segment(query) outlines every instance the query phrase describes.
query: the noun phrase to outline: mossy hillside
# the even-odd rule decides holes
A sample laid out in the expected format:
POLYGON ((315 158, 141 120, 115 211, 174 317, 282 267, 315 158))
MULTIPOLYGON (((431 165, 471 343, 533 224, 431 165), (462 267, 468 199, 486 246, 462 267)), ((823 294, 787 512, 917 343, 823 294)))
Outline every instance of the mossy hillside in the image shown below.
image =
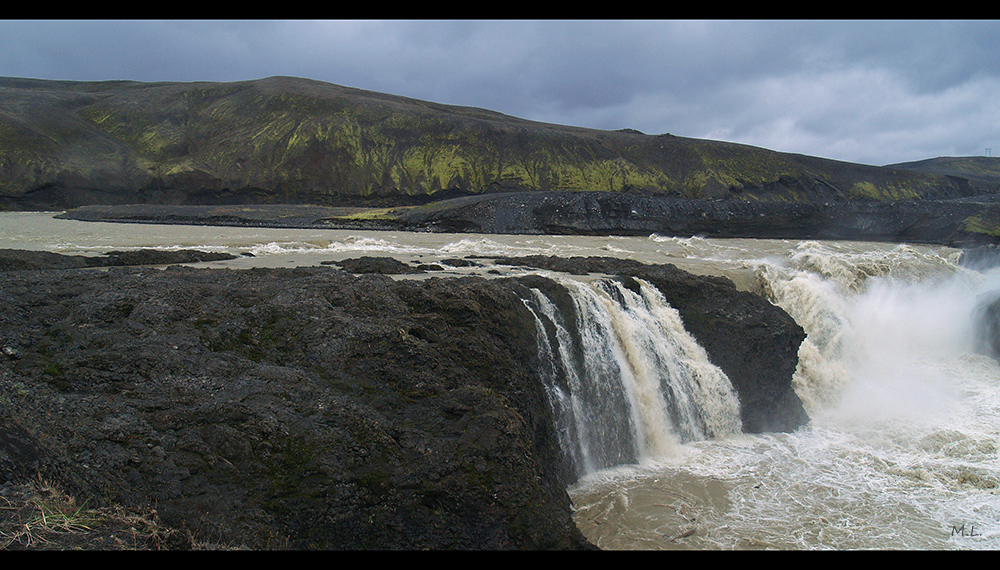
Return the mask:
POLYGON ((284 95, 269 97, 258 95, 212 102, 199 111, 194 120, 169 117, 115 115, 106 109, 90 109, 88 117, 114 139, 137 150, 145 164, 155 165, 153 175, 168 176, 197 169, 239 185, 260 185, 273 182, 260 175, 265 172, 284 182, 323 178, 340 181, 340 187, 359 195, 391 190, 410 195, 432 194, 449 188, 475 193, 493 186, 503 187, 574 190, 674 189, 682 186, 659 169, 645 168, 590 145, 535 144, 530 134, 450 124, 434 114, 389 113, 383 109, 336 109, 307 98, 284 95), (222 145, 223 129, 235 134, 222 145), (260 111, 250 115, 245 109, 256 107, 260 111), (205 141, 200 148, 189 148, 198 141, 205 141))
POLYGON ((959 229, 968 233, 985 235, 994 238, 1000 238, 1000 210, 994 207, 992 208, 985 208, 978 214, 968 217, 960 224, 959 229))
POLYGON ((911 200, 923 198, 922 193, 919 189, 912 187, 901 187, 891 184, 887 184, 880 188, 871 182, 865 181, 853 184, 848 190, 848 196, 856 199, 879 200, 911 200))
MULTIPOLYGON (((79 179, 115 173, 123 180, 133 183, 142 178, 141 167, 132 160, 131 152, 106 136, 102 131, 93 129, 89 122, 71 113, 51 112, 53 105, 81 104, 77 99, 68 101, 58 98, 39 102, 25 102, 19 106, 0 102, 0 193, 6 194, 17 193, 25 187, 40 186, 57 183, 62 179, 79 179)), ((0 92, 0 99, 7 94, 0 92)), ((119 187, 123 184, 112 184, 119 187)))
POLYGON ((0 169, 5 175, 0 191, 15 198, 40 187, 116 189, 120 202, 142 196, 150 189, 177 189, 180 201, 199 192, 257 201, 337 205, 372 197, 432 199, 443 193, 474 194, 501 190, 631 191, 684 197, 801 200, 815 199, 816 187, 825 199, 897 199, 955 193, 941 177, 908 174, 776 152, 745 145, 623 131, 603 131, 537 123, 475 108, 449 106, 293 78, 268 79, 228 83, 54 82, 0 79, 6 102, 0 105, 0 169))
POLYGON ((984 156, 966 156, 962 157, 940 157, 918 161, 892 165, 888 167, 923 173, 931 173, 974 180, 985 186, 992 185, 994 190, 1000 187, 1000 157, 984 156))
POLYGON ((981 177, 1000 178, 1000 158, 988 156, 980 157, 942 157, 921 162, 927 165, 932 165, 939 169, 948 169, 952 171, 981 177))
POLYGON ((544 189, 621 191, 627 189, 656 190, 698 196, 711 179, 726 185, 739 184, 732 170, 693 171, 682 182, 658 168, 641 167, 619 155, 599 158, 600 149, 590 145, 533 144, 529 134, 448 126, 438 115, 389 113, 386 108, 336 107, 302 95, 283 93, 269 96, 251 88, 228 88, 196 88, 183 92, 151 114, 147 108, 107 101, 84 108, 79 115, 112 139, 134 149, 153 176, 164 177, 197 170, 220 177, 235 185, 257 185, 262 183, 238 171, 249 162, 277 173, 287 182, 322 175, 343 182, 355 181, 355 193, 362 194, 389 188, 411 195, 428 194, 447 188, 476 192, 495 185, 544 189), (212 144, 214 131, 224 129, 234 135, 224 144, 212 144))

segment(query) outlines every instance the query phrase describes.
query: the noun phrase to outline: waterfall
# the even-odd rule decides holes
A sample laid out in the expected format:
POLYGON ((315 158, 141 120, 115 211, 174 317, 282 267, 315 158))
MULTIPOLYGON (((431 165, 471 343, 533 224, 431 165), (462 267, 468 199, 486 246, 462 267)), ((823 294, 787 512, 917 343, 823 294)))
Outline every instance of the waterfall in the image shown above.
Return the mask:
POLYGON ((537 288, 524 302, 536 318, 540 354, 549 397, 562 444, 580 475, 607 468, 670 455, 679 443, 729 436, 741 430, 738 398, 727 376, 709 360, 703 348, 685 331, 678 312, 667 304, 661 293, 647 282, 635 280, 639 287, 630 288, 618 280, 604 279, 588 282, 559 277, 571 302, 561 304, 537 288))
POLYGON ((788 259, 763 263, 756 270, 767 297, 787 311, 808 333, 799 350, 799 365, 792 380, 810 415, 835 412, 873 419, 885 416, 926 414, 928 409, 942 409, 949 398, 951 381, 927 370, 923 363, 948 355, 974 352, 972 338, 973 314, 980 295, 994 288, 984 274, 958 266, 955 258, 902 245, 857 251, 836 243, 802 242, 788 259))

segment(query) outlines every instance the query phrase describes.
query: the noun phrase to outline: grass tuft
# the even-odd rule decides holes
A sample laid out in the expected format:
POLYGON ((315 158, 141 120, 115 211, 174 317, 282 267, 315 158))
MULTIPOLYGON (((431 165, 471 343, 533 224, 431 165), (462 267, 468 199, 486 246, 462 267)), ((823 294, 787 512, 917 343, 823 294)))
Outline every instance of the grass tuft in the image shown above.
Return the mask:
POLYGON ((86 501, 80 502, 51 483, 39 478, 24 485, 0 484, 0 550, 231 550, 235 547, 194 542, 189 534, 160 525, 154 510, 142 513, 130 511, 120 505, 98 508, 89 508, 86 501))

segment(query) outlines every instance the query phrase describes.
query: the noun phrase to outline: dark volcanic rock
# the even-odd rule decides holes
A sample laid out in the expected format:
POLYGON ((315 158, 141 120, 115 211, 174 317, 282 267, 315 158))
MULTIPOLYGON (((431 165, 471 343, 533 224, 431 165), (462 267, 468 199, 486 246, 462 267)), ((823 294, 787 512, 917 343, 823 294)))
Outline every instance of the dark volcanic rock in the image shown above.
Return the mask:
POLYGON ((161 265, 195 263, 235 259, 235 255, 217 252, 207 252, 196 250, 161 250, 139 249, 141 250, 117 251, 110 251, 102 258, 96 258, 95 262, 96 266, 108 267, 112 266, 161 265))
POLYGON ((162 265, 192 263, 232 259, 236 257, 232 254, 194 250, 177 250, 171 251, 144 249, 127 251, 113 251, 101 256, 80 256, 56 254, 51 252, 3 249, 0 252, 0 271, 42 269, 64 269, 142 265, 162 265))
POLYGON ((824 202, 783 202, 691 199, 637 194, 592 191, 588 192, 525 192, 490 195, 444 201, 433 208, 415 209, 401 213, 399 223, 411 228, 445 231, 525 234, 613 235, 649 235, 727 237, 777 239, 818 239, 932 243, 958 246, 996 242, 996 236, 975 228, 969 221, 995 218, 1000 208, 996 203, 955 200, 824 202))
POLYGON ((6 249, 0 249, 0 271, 43 269, 59 269, 82 268, 90 266, 88 259, 82 256, 68 256, 50 252, 6 249))
POLYGON ((164 522, 218 542, 254 547, 433 549, 588 548, 572 521, 565 473, 535 366, 533 320, 505 283, 482 279, 395 282, 379 274, 355 277, 334 268, 231 271, 174 267, 153 271, 136 269, 9 271, 0 273, 0 427, 0 470, 13 480, 44 476, 91 503, 109 501, 129 506, 154 506, 164 522))
POLYGON ((357 274, 375 273, 380 274, 403 274, 422 273, 423 269, 411 267, 410 265, 390 257, 360 256, 362 257, 347 259, 331 263, 339 266, 345 270, 357 274))

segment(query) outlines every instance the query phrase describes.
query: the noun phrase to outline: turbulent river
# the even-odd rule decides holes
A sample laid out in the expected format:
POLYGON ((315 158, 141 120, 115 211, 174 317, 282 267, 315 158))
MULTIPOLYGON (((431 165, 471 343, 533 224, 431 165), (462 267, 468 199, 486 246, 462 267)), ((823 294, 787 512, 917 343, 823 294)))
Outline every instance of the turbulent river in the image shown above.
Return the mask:
MULTIPOLYGON (((672 263, 693 273, 727 275, 741 288, 759 292, 786 310, 808 333, 793 382, 813 421, 790 434, 746 435, 723 424, 682 437, 684 425, 666 426, 654 444, 642 446, 635 459, 617 466, 581 460, 582 478, 569 489, 578 526, 594 544, 611 549, 1000 549, 1000 366, 977 352, 972 325, 977 302, 1000 287, 1000 272, 960 265, 960 252, 950 248, 877 243, 639 237, 516 236, 110 224, 60 220, 47 213, 4 213, 0 215, 0 247, 89 255, 133 248, 193 248, 242 254, 234 260, 201 264, 210 267, 292 267, 367 255, 392 256, 408 262, 435 263, 466 256, 587 255, 626 257, 649 263, 672 263)), ((668 308, 650 296, 634 319, 654 319, 666 328, 683 330, 668 308)), ((573 453, 594 453, 602 432, 577 415, 577 430, 593 433, 573 453)), ((579 299, 626 292, 605 291, 581 278, 579 299)), ((698 359, 698 347, 681 338, 671 350, 698 359)), ((700 375, 715 386, 726 383, 704 362, 700 375)), ((447 276, 482 270, 444 266, 444 270, 424 275, 447 276)), ((529 305, 541 321, 547 314, 543 298, 529 305)), ((517 274, 518 268, 496 267, 490 275, 517 274)), ((674 366, 657 348, 658 368, 674 366)), ((736 405, 721 397, 720 407, 736 405)))

